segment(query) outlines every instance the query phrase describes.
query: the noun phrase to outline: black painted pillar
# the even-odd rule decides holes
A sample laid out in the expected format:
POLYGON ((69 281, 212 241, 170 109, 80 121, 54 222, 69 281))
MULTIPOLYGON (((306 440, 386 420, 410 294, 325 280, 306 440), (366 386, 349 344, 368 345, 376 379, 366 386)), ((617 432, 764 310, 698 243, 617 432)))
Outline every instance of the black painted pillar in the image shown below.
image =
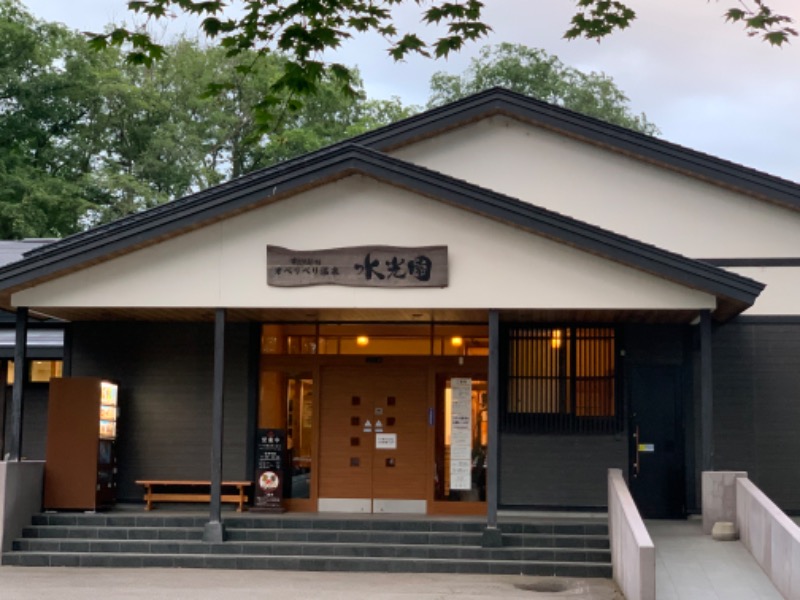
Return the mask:
POLYGON ((499 420, 499 352, 500 348, 499 335, 499 314, 497 310, 489 310, 489 353, 488 376, 488 423, 487 474, 486 484, 487 504, 487 526, 483 533, 482 542, 483 547, 498 547, 502 545, 502 535, 497 526, 497 517, 499 493, 499 420))
POLYGON ((710 471, 714 469, 714 442, 713 437, 714 433, 713 420, 713 379, 712 356, 712 327, 710 311, 702 310, 700 316, 700 386, 701 408, 701 471, 710 471))
POLYGON ((23 405, 26 380, 25 373, 27 358, 27 339, 28 307, 19 307, 16 311, 16 321, 14 363, 14 380, 12 393, 11 424, 9 442, 7 449, 11 461, 20 461, 22 454, 22 439, 23 405))
POLYGON ((221 493, 223 442, 224 372, 225 328, 226 311, 222 308, 217 308, 215 313, 214 344, 213 387, 212 421, 210 511, 209 521, 206 525, 203 539, 207 542, 223 542, 225 537, 221 516, 221 493))

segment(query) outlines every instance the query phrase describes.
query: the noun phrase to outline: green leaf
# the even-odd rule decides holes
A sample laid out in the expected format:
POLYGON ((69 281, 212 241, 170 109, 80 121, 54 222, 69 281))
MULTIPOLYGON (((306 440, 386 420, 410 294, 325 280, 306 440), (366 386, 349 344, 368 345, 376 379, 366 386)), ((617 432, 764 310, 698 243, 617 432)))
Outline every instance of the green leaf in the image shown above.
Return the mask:
POLYGON ((222 23, 218 18, 214 17, 208 17, 202 21, 201 26, 206 35, 213 38, 217 36, 221 32, 223 28, 222 23))

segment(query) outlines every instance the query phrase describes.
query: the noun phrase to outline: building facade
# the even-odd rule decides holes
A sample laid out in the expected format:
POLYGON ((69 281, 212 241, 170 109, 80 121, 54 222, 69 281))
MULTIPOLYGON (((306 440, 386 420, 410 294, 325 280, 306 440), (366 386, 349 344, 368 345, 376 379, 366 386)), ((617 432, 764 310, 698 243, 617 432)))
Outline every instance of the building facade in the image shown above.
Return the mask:
POLYGON ((120 419, 118 425, 119 499, 140 500, 136 479, 205 479, 216 468, 208 455, 219 444, 223 479, 254 478, 257 430, 286 432, 287 454, 284 491, 288 510, 478 514, 504 509, 554 508, 595 509, 606 506, 606 469, 621 467, 645 516, 678 516, 697 510, 699 472, 710 469, 742 469, 786 511, 800 511, 800 492, 791 483, 800 473, 794 429, 800 421, 800 316, 800 185, 498 89, 482 93, 347 141, 29 252, 22 260, 0 269, 0 298, 4 309, 65 321, 64 373, 110 378, 120 383, 120 419))

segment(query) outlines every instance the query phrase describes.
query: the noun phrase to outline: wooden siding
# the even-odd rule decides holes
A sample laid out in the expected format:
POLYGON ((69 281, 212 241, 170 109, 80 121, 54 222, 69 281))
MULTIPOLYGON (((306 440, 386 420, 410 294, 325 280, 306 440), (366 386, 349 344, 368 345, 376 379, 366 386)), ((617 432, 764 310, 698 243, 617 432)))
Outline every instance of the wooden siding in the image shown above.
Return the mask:
MULTIPOLYGON (((120 385, 120 419, 118 427, 119 500, 141 500, 143 490, 133 482, 138 479, 208 479, 210 474, 213 326, 209 323, 73 323, 72 376, 93 375, 117 380, 120 385)), ((226 332, 225 397, 223 479, 249 479, 251 474, 246 473, 248 442, 248 398, 250 338, 247 324, 229 324, 226 332)))

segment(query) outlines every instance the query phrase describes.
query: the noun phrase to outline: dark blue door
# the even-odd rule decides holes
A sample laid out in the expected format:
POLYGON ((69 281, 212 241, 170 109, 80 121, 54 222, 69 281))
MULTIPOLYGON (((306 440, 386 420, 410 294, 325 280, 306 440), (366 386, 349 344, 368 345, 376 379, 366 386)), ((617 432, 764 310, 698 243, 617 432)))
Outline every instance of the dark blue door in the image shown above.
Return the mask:
POLYGON ((629 371, 631 460, 629 479, 631 492, 642 516, 646 518, 681 518, 685 516, 685 480, 681 399, 681 369, 675 366, 648 366, 636 365, 629 371))

